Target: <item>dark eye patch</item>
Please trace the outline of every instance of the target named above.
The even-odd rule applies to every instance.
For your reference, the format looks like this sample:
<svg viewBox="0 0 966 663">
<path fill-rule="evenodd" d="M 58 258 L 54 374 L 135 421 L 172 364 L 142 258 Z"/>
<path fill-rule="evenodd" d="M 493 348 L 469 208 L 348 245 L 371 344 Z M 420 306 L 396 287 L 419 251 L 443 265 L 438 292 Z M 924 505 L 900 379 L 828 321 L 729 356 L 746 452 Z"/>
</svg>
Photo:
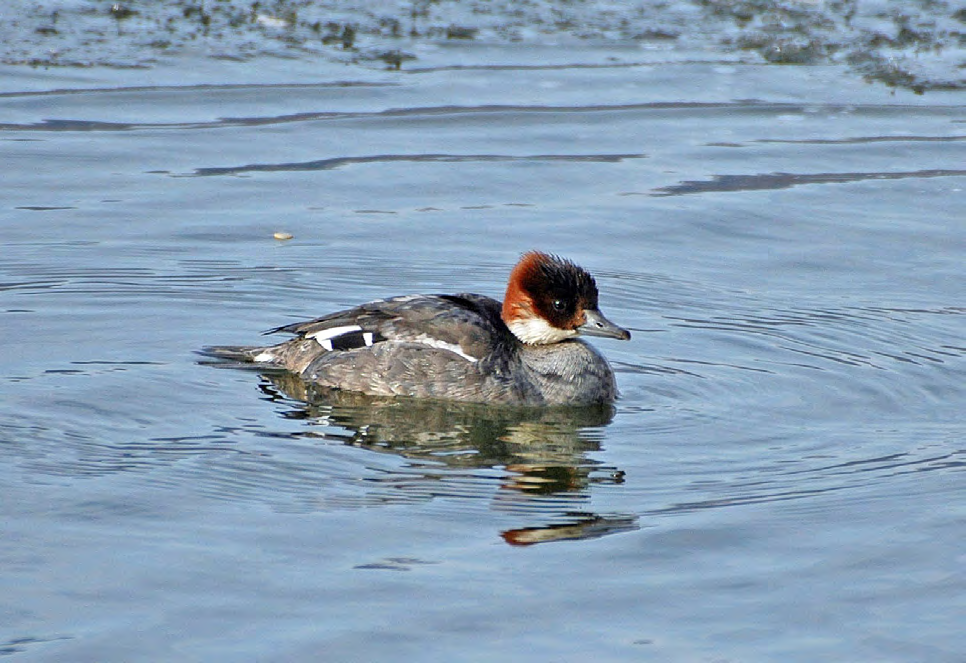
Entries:
<svg viewBox="0 0 966 663">
<path fill-rule="evenodd" d="M 557 292 L 543 300 L 542 307 L 545 318 L 555 326 L 562 329 L 570 328 L 573 319 L 578 305 L 578 300 L 569 293 Z"/>
</svg>

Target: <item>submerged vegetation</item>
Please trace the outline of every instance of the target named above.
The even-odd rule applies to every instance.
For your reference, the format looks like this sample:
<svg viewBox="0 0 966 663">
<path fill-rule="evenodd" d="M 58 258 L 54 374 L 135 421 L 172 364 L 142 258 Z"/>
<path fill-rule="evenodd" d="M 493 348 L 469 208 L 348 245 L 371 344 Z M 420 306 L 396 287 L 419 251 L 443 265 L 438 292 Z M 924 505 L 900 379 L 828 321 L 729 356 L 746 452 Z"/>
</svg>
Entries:
<svg viewBox="0 0 966 663">
<path fill-rule="evenodd" d="M 420 47 L 445 42 L 552 44 L 588 42 L 600 45 L 634 45 L 673 52 L 717 53 L 745 61 L 790 65 L 844 64 L 868 80 L 918 92 L 966 88 L 966 11 L 942 0 L 691 0 L 683 2 L 644 0 L 619 6 L 600 0 L 573 2 L 557 0 L 420 0 L 389 3 L 373 0 L 178 0 L 162 3 L 145 0 L 57 0 L 41 9 L 29 0 L 7 0 L 5 20 L 0 25 L 0 59 L 1 63 L 43 66 L 89 66 L 148 67 L 166 57 L 185 52 L 200 52 L 209 57 L 242 60 L 263 56 L 316 58 L 401 70 L 420 59 Z"/>
</svg>

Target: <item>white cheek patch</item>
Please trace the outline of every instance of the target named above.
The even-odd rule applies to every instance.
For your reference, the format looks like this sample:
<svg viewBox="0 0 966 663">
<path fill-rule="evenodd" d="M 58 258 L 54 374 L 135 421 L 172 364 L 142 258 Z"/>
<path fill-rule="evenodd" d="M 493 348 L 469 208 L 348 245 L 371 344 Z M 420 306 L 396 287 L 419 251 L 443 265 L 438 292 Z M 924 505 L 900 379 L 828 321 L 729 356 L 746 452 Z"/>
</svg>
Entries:
<svg viewBox="0 0 966 663">
<path fill-rule="evenodd" d="M 509 322 L 508 326 L 512 333 L 522 342 L 528 344 L 550 344 L 557 343 L 577 335 L 576 330 L 567 330 L 554 327 L 542 318 L 536 317 L 517 318 Z"/>
<path fill-rule="evenodd" d="M 332 339 L 336 338 L 345 334 L 358 332 L 363 329 L 357 325 L 346 325 L 344 326 L 334 327 L 325 329 L 306 335 L 306 338 L 314 338 L 326 351 L 333 351 L 333 346 Z M 371 345 L 371 332 L 366 342 L 367 345 Z"/>
</svg>

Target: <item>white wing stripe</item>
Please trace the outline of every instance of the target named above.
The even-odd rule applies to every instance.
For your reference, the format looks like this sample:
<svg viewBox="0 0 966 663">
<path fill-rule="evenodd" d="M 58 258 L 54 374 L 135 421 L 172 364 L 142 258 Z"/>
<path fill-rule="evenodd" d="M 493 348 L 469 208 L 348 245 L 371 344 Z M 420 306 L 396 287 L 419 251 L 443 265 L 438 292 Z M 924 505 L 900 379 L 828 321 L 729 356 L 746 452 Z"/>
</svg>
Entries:
<svg viewBox="0 0 966 663">
<path fill-rule="evenodd" d="M 342 335 L 362 331 L 362 327 L 358 325 L 345 325 L 320 330 L 306 335 L 306 338 L 311 338 L 317 341 L 326 351 L 334 351 L 333 340 Z M 478 359 L 464 352 L 459 344 L 451 343 L 439 340 L 427 335 L 422 335 L 417 338 L 405 340 L 399 339 L 399 342 L 413 342 L 433 348 L 451 352 L 468 361 L 476 363 Z M 374 343 L 374 332 L 363 332 L 362 337 L 366 346 L 371 347 Z"/>
<path fill-rule="evenodd" d="M 320 330 L 306 335 L 307 338 L 315 338 L 320 344 L 325 345 L 325 341 L 335 338 L 344 334 L 361 331 L 361 327 L 357 325 L 347 325 L 343 326 L 335 327 Z"/>
<path fill-rule="evenodd" d="M 447 342 L 425 335 L 418 338 L 407 340 L 400 340 L 397 342 L 405 342 L 421 344 L 433 348 L 451 352 L 474 364 L 478 359 L 464 352 L 461 345 Z"/>
</svg>

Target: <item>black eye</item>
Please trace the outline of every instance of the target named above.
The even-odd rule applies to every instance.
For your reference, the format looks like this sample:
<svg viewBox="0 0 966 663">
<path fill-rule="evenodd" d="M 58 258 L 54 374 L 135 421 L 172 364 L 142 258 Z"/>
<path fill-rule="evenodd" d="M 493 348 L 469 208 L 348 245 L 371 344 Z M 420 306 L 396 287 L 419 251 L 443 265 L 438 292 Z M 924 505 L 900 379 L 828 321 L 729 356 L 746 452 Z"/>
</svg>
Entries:
<svg viewBox="0 0 966 663">
<path fill-rule="evenodd" d="M 552 305 L 555 311 L 560 312 L 564 311 L 566 309 L 566 305 L 564 301 L 557 299 L 552 302 Z"/>
</svg>

